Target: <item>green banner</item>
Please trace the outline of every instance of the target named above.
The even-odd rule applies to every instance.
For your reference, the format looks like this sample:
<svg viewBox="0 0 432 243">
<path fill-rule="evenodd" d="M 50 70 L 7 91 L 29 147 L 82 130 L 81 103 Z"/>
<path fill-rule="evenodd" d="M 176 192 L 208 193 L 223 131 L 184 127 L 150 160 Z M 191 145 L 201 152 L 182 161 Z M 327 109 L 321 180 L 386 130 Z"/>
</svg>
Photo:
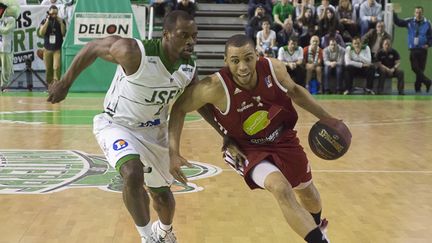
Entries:
<svg viewBox="0 0 432 243">
<path fill-rule="evenodd" d="M 136 24 L 131 7 L 130 0 L 78 0 L 76 4 L 75 12 L 73 17 L 62 47 L 62 73 L 64 74 L 76 55 L 86 43 L 94 39 L 106 37 L 112 35 L 118 35 L 124 37 L 132 37 L 141 39 Z M 95 62 L 78 76 L 71 88 L 71 91 L 84 92 L 104 92 L 108 90 L 117 65 L 98 58 Z"/>
</svg>

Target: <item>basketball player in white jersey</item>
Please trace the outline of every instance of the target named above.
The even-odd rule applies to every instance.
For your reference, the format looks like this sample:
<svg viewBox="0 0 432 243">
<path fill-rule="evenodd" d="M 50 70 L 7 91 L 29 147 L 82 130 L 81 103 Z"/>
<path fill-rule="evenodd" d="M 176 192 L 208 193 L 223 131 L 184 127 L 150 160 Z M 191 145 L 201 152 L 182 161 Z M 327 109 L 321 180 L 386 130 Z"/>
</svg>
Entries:
<svg viewBox="0 0 432 243">
<path fill-rule="evenodd" d="M 173 11 L 165 18 L 163 26 L 163 35 L 161 39 L 142 41 L 135 39 L 114 36 L 92 41 L 85 46 L 77 55 L 68 70 L 59 82 L 54 82 L 50 88 L 48 101 L 52 103 L 60 102 L 65 98 L 70 87 L 78 75 L 98 58 L 118 64 L 116 73 L 104 100 L 104 112 L 94 117 L 94 133 L 109 163 L 119 171 L 123 179 L 123 200 L 134 221 L 143 242 L 177 242 L 172 230 L 172 224 L 175 208 L 175 201 L 169 186 L 175 181 L 170 172 L 170 163 L 168 149 L 168 141 L 167 120 L 169 103 L 185 89 L 195 77 L 196 63 L 191 57 L 196 40 L 197 32 L 197 27 L 192 17 L 182 11 Z M 153 206 L 160 219 L 151 224 L 149 209 L 149 198 L 143 186 L 144 182 L 149 189 L 153 202 Z M 185 165 L 190 166 L 186 161 Z"/>
</svg>

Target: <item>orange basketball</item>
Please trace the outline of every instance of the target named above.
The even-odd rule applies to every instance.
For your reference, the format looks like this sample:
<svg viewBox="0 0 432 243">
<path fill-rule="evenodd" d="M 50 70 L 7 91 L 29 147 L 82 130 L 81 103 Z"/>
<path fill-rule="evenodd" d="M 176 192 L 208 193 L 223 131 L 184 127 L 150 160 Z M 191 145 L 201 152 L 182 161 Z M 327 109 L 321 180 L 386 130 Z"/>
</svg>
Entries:
<svg viewBox="0 0 432 243">
<path fill-rule="evenodd" d="M 328 160 L 334 160 L 340 157 L 346 153 L 351 143 L 352 134 L 347 126 L 340 120 L 334 119 L 330 119 L 326 118 L 320 120 L 313 125 L 309 133 L 308 139 L 310 147 L 314 154 L 323 159 Z"/>
</svg>

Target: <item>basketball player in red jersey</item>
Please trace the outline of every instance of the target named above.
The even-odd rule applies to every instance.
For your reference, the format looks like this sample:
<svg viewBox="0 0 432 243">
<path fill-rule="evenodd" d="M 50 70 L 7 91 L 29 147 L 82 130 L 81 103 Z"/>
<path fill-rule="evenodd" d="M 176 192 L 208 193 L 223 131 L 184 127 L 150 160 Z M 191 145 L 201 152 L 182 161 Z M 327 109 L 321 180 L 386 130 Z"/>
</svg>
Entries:
<svg viewBox="0 0 432 243">
<path fill-rule="evenodd" d="M 325 222 L 321 222 L 321 203 L 319 194 L 312 181 L 311 173 L 307 158 L 293 129 L 298 119 L 297 113 L 293 106 L 291 101 L 310 112 L 318 118 L 334 118 L 322 108 L 304 88 L 298 85 L 290 78 L 283 63 L 275 59 L 261 58 L 257 60 L 254 42 L 244 35 L 235 35 L 228 40 L 225 47 L 225 67 L 218 72 L 204 79 L 187 89 L 174 105 L 171 113 L 169 125 L 170 151 L 170 171 L 177 180 L 185 182 L 186 178 L 180 170 L 180 166 L 188 162 L 179 154 L 179 146 L 180 136 L 186 113 L 201 108 L 208 103 L 207 110 L 214 116 L 216 123 L 209 121 L 219 132 L 224 138 L 228 138 L 234 142 L 227 145 L 226 160 L 238 167 L 238 162 L 243 161 L 239 169 L 250 189 L 263 188 L 273 194 L 280 206 L 285 219 L 295 232 L 308 242 L 319 243 L 329 242 L 324 233 Z M 299 196 L 300 202 L 296 201 L 295 192 Z"/>
</svg>

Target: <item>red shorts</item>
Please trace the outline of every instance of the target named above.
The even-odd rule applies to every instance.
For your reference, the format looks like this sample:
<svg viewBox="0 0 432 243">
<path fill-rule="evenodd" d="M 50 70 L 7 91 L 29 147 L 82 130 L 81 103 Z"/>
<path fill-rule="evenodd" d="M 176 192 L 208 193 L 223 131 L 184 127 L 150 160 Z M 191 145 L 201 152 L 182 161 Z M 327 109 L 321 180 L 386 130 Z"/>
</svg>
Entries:
<svg viewBox="0 0 432 243">
<path fill-rule="evenodd" d="M 268 160 L 276 166 L 288 180 L 293 188 L 297 186 L 301 183 L 307 182 L 311 180 L 312 176 L 307 157 L 296 135 L 296 131 L 286 129 L 276 142 L 269 144 L 262 144 L 258 145 L 254 144 L 241 144 L 240 146 L 242 151 L 247 157 L 248 162 L 245 168 L 238 172 L 243 175 L 246 182 L 251 189 L 261 188 L 252 180 L 250 175 L 253 168 L 264 159 Z M 225 157 L 226 162 L 232 166 L 232 162 L 229 162 L 229 158 Z"/>
</svg>

